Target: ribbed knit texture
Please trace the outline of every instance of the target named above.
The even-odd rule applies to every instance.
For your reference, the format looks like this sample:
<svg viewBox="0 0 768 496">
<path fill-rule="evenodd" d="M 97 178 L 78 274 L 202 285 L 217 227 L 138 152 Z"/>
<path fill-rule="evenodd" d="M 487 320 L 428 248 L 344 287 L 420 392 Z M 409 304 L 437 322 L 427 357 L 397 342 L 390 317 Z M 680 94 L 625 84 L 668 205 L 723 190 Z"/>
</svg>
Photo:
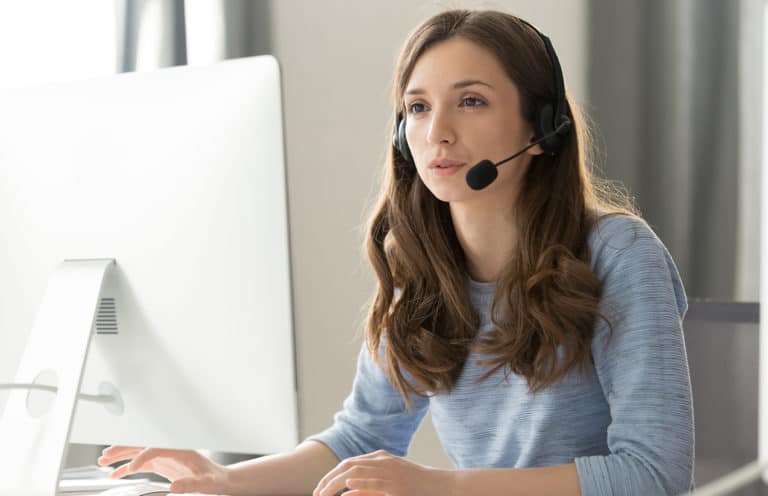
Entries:
<svg viewBox="0 0 768 496">
<path fill-rule="evenodd" d="M 453 391 L 424 398 L 413 396 L 414 408 L 408 412 L 399 393 L 362 347 L 352 391 L 335 417 L 333 426 L 310 439 L 324 443 L 342 459 L 384 449 L 404 457 L 413 435 L 428 409 L 444 449 L 457 468 L 499 468 L 542 467 L 576 462 L 583 496 L 634 495 L 644 496 L 680 494 L 692 486 L 694 438 L 691 388 L 681 323 L 688 305 L 676 267 L 665 247 L 643 220 L 624 216 L 602 218 L 590 235 L 593 271 L 604 282 L 601 310 L 613 323 L 614 336 L 608 341 L 608 326 L 599 320 L 592 346 L 593 380 L 586 379 L 574 369 L 561 382 L 539 393 L 529 393 L 525 379 L 513 373 L 505 380 L 503 371 L 477 383 L 487 369 L 477 366 L 478 354 L 471 354 Z M 470 281 L 470 297 L 482 320 L 480 334 L 491 330 L 490 309 L 496 284 Z"/>
</svg>

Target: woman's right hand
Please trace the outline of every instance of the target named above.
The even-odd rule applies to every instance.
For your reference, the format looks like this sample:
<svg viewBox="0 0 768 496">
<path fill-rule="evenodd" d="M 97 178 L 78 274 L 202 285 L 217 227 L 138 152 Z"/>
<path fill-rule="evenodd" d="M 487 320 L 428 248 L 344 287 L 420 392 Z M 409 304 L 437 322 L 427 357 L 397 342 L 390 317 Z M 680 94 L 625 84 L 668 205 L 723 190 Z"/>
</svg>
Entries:
<svg viewBox="0 0 768 496">
<path fill-rule="evenodd" d="M 109 477 L 118 478 L 137 473 L 155 473 L 164 477 L 171 481 L 170 492 L 193 492 L 211 494 L 225 494 L 229 492 L 229 472 L 227 467 L 217 464 L 208 458 L 195 451 L 152 448 L 129 447 L 123 446 L 111 446 L 103 450 L 102 455 L 97 461 L 99 465 L 103 466 L 122 461 L 130 461 L 112 472 Z"/>
</svg>

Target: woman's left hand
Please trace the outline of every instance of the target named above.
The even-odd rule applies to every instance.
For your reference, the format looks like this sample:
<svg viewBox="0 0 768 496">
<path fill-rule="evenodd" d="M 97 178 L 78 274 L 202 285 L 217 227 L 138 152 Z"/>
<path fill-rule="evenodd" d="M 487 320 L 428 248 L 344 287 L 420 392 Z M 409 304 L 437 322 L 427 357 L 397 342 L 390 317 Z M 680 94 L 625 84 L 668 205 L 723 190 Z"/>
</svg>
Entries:
<svg viewBox="0 0 768 496">
<path fill-rule="evenodd" d="M 313 492 L 313 496 L 335 496 L 346 489 L 342 496 L 449 496 L 453 494 L 452 486 L 453 482 L 452 472 L 419 465 L 381 450 L 372 453 L 344 460 L 322 478 Z"/>
</svg>

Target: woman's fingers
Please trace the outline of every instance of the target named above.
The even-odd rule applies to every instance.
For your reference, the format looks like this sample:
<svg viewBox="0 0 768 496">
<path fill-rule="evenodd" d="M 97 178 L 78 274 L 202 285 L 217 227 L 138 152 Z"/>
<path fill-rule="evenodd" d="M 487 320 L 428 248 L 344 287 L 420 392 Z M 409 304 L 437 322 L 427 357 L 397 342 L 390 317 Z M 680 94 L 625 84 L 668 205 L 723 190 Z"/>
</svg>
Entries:
<svg viewBox="0 0 768 496">
<path fill-rule="evenodd" d="M 155 448 L 151 449 L 146 449 L 139 453 L 128 465 L 134 470 L 138 469 L 156 459 L 163 457 L 175 459 L 181 461 L 185 458 L 188 458 L 187 453 L 183 451 L 166 449 L 160 449 Z"/>
<path fill-rule="evenodd" d="M 136 447 L 110 446 L 112 447 L 107 448 L 102 451 L 102 456 L 98 458 L 97 463 L 102 466 L 111 464 L 117 462 L 132 459 L 146 448 Z"/>
<path fill-rule="evenodd" d="M 223 469 L 196 451 L 171 449 L 126 447 L 111 447 L 104 450 L 103 456 L 98 459 L 100 464 L 104 465 L 118 461 L 129 460 L 129 462 L 112 471 L 109 476 L 115 479 L 138 473 L 154 473 L 162 476 L 173 482 L 179 480 L 187 480 L 184 484 L 196 481 L 198 489 L 184 492 L 206 492 L 198 488 L 213 488 L 222 482 L 217 479 Z"/>
<path fill-rule="evenodd" d="M 189 477 L 176 480 L 171 483 L 170 490 L 173 493 L 216 493 L 221 490 L 214 477 L 209 474 L 196 477 Z"/>
<path fill-rule="evenodd" d="M 338 472 L 333 478 L 326 480 L 322 487 L 318 486 L 315 491 L 319 496 L 337 496 L 341 494 L 345 494 L 352 489 L 346 487 L 346 480 L 352 478 L 360 479 L 361 478 L 373 478 L 378 472 L 377 467 L 369 466 L 355 465 L 342 472 Z"/>
<path fill-rule="evenodd" d="M 350 496 L 355 492 L 358 491 L 362 493 L 366 493 L 385 494 L 389 484 L 385 480 L 377 479 L 359 479 L 351 478 L 346 481 L 347 485 L 350 490 Z"/>
<path fill-rule="evenodd" d="M 360 463 L 378 463 L 384 460 L 395 458 L 392 454 L 384 450 L 378 450 L 373 452 L 355 457 L 348 458 L 342 461 L 333 469 L 329 472 L 320 480 L 313 493 L 313 496 L 321 494 L 332 481 L 342 474 L 347 472 L 354 467 L 366 467 Z M 340 485 L 339 490 L 345 486 Z M 373 465 L 365 468 L 371 468 L 375 465 Z"/>
<path fill-rule="evenodd" d="M 135 448 L 130 450 L 118 451 L 110 457 L 107 464 L 125 460 L 132 460 L 129 462 L 119 467 L 110 474 L 110 478 L 118 478 L 144 471 L 143 469 L 147 462 L 164 454 L 169 450 L 162 450 L 154 448 Z"/>
<path fill-rule="evenodd" d="M 156 473 L 170 479 L 178 478 L 184 476 L 188 476 L 194 472 L 187 467 L 184 460 L 185 456 L 184 452 L 173 450 L 157 449 L 153 448 L 143 450 L 134 457 L 130 462 L 119 467 L 110 474 L 110 478 L 119 478 L 138 473 Z"/>
<path fill-rule="evenodd" d="M 106 448 L 102 451 L 102 455 L 108 455 L 117 454 L 128 451 L 140 451 L 146 448 L 145 447 L 131 446 L 124 446 L 114 445 Z"/>
<path fill-rule="evenodd" d="M 111 472 L 109 475 L 110 478 L 117 479 L 121 478 L 125 476 L 130 475 L 135 472 L 130 471 L 128 465 L 129 464 L 125 464 Z"/>
</svg>

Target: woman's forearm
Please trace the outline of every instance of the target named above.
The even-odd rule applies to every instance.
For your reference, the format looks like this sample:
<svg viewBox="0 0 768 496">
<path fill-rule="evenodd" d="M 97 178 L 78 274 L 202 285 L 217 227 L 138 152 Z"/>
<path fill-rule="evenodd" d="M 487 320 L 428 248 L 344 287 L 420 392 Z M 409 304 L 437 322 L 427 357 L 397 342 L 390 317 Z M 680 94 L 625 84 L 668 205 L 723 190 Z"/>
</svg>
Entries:
<svg viewBox="0 0 768 496">
<path fill-rule="evenodd" d="M 293 452 L 266 456 L 242 462 L 228 466 L 228 494 L 235 496 L 245 495 L 252 496 L 268 495 L 273 496 L 309 496 L 321 478 L 338 464 L 339 460 L 329 448 L 322 443 L 311 441 L 300 444 Z"/>
<path fill-rule="evenodd" d="M 503 469 L 481 469 L 459 470 L 454 472 L 454 491 L 452 496 L 469 496 L 473 495 L 494 496 L 515 496 L 519 495 L 554 496 L 581 496 L 580 482 L 575 463 L 557 466 L 533 468 Z"/>
</svg>

